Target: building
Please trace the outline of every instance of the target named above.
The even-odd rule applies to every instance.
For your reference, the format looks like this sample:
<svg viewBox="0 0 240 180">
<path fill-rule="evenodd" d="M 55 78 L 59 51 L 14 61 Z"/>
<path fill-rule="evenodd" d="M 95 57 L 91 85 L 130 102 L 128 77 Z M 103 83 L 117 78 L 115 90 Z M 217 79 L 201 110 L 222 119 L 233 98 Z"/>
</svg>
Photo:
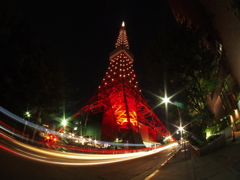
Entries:
<svg viewBox="0 0 240 180">
<path fill-rule="evenodd" d="M 234 131 L 235 130 L 240 130 L 239 110 L 240 74 L 240 56 L 239 52 L 240 46 L 240 24 L 239 13 L 237 9 L 233 9 L 232 6 L 231 1 L 225 0 L 194 0 L 196 1 L 188 0 L 167 0 L 171 8 L 176 21 L 180 24 L 185 23 L 189 28 L 194 27 L 200 27 L 208 33 L 206 37 L 204 37 L 207 46 L 216 52 L 216 63 L 219 65 L 218 72 L 223 81 L 221 85 L 208 99 L 209 105 L 209 109 L 215 114 L 216 120 L 222 121 L 224 119 L 229 119 Z"/>
<path fill-rule="evenodd" d="M 87 136 L 91 136 L 104 141 L 112 142 L 118 140 L 125 142 L 137 144 L 150 144 L 153 142 L 158 142 L 170 133 L 168 131 L 159 119 L 154 113 L 141 92 L 133 67 L 134 57 L 130 51 L 126 32 L 125 23 L 123 22 L 115 45 L 115 49 L 111 52 L 109 57 L 110 63 L 107 69 L 106 74 L 96 92 L 83 108 L 81 108 L 75 116 L 81 126 L 80 128 L 83 135 Z"/>
</svg>

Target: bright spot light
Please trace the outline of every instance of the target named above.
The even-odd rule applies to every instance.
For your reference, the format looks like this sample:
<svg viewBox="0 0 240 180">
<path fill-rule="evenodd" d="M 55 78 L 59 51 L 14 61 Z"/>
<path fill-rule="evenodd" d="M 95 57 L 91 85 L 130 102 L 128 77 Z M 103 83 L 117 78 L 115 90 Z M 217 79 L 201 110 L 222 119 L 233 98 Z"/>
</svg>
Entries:
<svg viewBox="0 0 240 180">
<path fill-rule="evenodd" d="M 32 116 L 31 115 L 27 110 L 26 115 L 28 117 Z"/>
<path fill-rule="evenodd" d="M 166 97 L 164 97 L 163 100 L 164 103 L 169 103 L 170 101 L 170 99 Z"/>
<path fill-rule="evenodd" d="M 183 127 L 179 127 L 179 131 L 183 131 Z"/>
<path fill-rule="evenodd" d="M 63 118 L 62 125 L 65 126 L 67 125 L 67 121 L 64 119 Z"/>
</svg>

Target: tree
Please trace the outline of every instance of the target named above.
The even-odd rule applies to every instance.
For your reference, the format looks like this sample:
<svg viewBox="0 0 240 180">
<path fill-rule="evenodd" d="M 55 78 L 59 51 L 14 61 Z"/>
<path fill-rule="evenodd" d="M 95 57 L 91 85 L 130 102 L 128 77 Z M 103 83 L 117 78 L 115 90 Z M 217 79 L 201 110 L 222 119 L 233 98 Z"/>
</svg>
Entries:
<svg viewBox="0 0 240 180">
<path fill-rule="evenodd" d="M 183 119 L 189 121 L 193 121 L 193 124 L 199 125 L 204 129 L 212 123 L 214 119 L 214 114 L 209 110 L 207 100 L 219 85 L 220 83 L 218 74 L 214 73 L 216 69 L 215 55 L 204 43 L 203 38 L 205 35 L 201 29 L 188 29 L 184 24 L 178 29 L 173 29 L 166 32 L 161 32 L 153 42 L 148 51 L 146 58 L 147 67 L 149 67 L 152 74 L 150 74 L 151 78 L 155 84 L 156 89 L 160 88 L 164 93 L 165 85 L 168 86 L 168 94 L 173 94 L 182 89 L 184 90 L 175 97 L 178 101 L 184 102 L 184 108 Z"/>
</svg>

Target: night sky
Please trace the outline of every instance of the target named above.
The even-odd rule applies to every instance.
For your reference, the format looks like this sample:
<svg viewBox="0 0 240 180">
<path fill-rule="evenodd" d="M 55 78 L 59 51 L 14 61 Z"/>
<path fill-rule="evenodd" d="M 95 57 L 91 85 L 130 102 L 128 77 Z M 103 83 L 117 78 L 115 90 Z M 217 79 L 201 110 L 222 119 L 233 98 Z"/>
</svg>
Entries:
<svg viewBox="0 0 240 180">
<path fill-rule="evenodd" d="M 79 0 L 63 1 L 27 0 L 12 1 L 14 9 L 20 13 L 23 17 L 33 28 L 38 39 L 49 51 L 53 56 L 63 62 L 70 86 L 68 87 L 78 89 L 75 100 L 80 102 L 80 106 L 84 104 L 93 94 L 97 89 L 107 69 L 109 62 L 109 53 L 113 50 L 118 35 L 122 20 L 125 21 L 128 39 L 130 44 L 130 50 L 134 55 L 134 67 L 140 86 L 145 96 L 148 96 L 146 92 L 151 91 L 151 87 L 148 87 L 144 77 L 148 70 L 144 67 L 143 60 L 144 54 L 151 41 L 159 30 L 163 28 L 167 29 L 174 23 L 174 19 L 166 0 L 153 0 L 149 1 L 145 0 L 130 1 L 124 0 L 119 1 L 113 0 L 106 1 L 102 0 Z M 77 110 L 81 108 L 75 106 L 74 109 Z"/>
</svg>

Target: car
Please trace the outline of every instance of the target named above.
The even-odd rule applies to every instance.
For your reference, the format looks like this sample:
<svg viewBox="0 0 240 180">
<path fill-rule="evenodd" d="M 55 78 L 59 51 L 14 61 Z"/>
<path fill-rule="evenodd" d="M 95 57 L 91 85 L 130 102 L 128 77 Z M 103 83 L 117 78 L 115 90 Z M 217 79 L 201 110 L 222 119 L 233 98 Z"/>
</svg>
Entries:
<svg viewBox="0 0 240 180">
<path fill-rule="evenodd" d="M 56 143 L 57 139 L 57 137 L 55 135 L 51 134 L 50 134 L 46 137 L 46 141 L 50 143 Z"/>
</svg>

